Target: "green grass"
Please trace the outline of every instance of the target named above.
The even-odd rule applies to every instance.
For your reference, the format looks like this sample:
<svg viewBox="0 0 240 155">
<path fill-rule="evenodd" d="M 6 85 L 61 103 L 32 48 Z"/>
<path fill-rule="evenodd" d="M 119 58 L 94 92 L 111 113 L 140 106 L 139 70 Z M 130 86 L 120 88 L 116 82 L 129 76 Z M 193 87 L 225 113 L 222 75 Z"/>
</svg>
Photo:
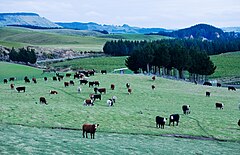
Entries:
<svg viewBox="0 0 240 155">
<path fill-rule="evenodd" d="M 213 62 L 217 67 L 215 72 L 212 76 L 211 74 L 211 78 L 217 78 L 228 77 L 232 77 L 236 76 L 239 77 L 240 75 L 240 52 L 230 52 L 232 53 L 228 53 L 217 55 L 211 56 L 211 59 Z"/>
</svg>

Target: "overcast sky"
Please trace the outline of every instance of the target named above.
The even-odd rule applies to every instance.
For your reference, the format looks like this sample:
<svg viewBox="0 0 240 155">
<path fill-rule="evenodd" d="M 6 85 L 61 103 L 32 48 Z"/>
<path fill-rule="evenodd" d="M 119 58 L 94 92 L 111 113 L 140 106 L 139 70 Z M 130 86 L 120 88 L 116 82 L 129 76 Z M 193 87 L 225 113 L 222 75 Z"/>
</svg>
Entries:
<svg viewBox="0 0 240 155">
<path fill-rule="evenodd" d="M 189 27 L 196 24 L 203 23 L 209 24 L 218 27 L 223 27 L 240 26 L 240 0 L 0 0 L 0 13 L 9 12 L 32 12 L 37 13 L 41 16 L 55 22 L 95 22 L 101 24 L 121 25 L 126 24 L 133 26 L 144 27 L 158 27 L 170 29 Z"/>
</svg>

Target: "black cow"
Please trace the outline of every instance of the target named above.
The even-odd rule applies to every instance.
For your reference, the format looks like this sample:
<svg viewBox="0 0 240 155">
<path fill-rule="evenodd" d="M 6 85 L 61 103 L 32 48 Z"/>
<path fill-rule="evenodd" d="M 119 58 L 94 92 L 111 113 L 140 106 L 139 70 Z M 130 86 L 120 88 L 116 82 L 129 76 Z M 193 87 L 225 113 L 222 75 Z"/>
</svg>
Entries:
<svg viewBox="0 0 240 155">
<path fill-rule="evenodd" d="M 13 81 L 17 78 L 14 77 L 11 77 L 10 76 L 9 81 Z"/>
<path fill-rule="evenodd" d="M 217 83 L 217 87 L 221 87 L 221 84 L 219 83 Z"/>
<path fill-rule="evenodd" d="M 217 110 L 217 108 L 222 109 L 223 109 L 224 105 L 225 104 L 221 103 L 217 102 L 215 105 Z"/>
<path fill-rule="evenodd" d="M 103 74 L 107 74 L 107 72 L 108 71 L 104 70 L 99 71 Z"/>
<path fill-rule="evenodd" d="M 47 81 L 48 80 L 47 77 L 44 77 L 44 81 Z"/>
<path fill-rule="evenodd" d="M 184 114 L 190 114 L 190 105 L 183 105 L 182 108 Z"/>
<path fill-rule="evenodd" d="M 74 82 L 75 81 L 71 80 L 70 79 L 69 84 L 74 86 Z"/>
<path fill-rule="evenodd" d="M 66 77 L 70 77 L 71 75 L 71 73 L 66 73 Z"/>
<path fill-rule="evenodd" d="M 128 83 L 126 83 L 126 87 L 129 88 L 130 88 L 130 84 Z"/>
<path fill-rule="evenodd" d="M 26 88 L 27 87 L 22 86 L 20 87 L 16 87 L 16 89 L 19 93 L 21 91 L 25 92 Z"/>
<path fill-rule="evenodd" d="M 45 98 L 46 97 L 40 97 L 39 101 L 40 99 L 40 104 L 47 104 L 47 102 Z"/>
<path fill-rule="evenodd" d="M 89 72 L 88 70 L 88 74 L 91 76 L 94 76 L 94 70 L 90 70 Z"/>
<path fill-rule="evenodd" d="M 4 81 L 4 85 L 5 84 L 9 81 L 6 79 L 2 80 Z"/>
<path fill-rule="evenodd" d="M 228 90 L 236 91 L 236 88 L 232 86 L 228 86 Z"/>
<path fill-rule="evenodd" d="M 167 118 L 162 117 L 158 116 L 157 115 L 155 120 L 156 122 L 156 126 L 157 128 L 161 128 L 164 129 L 164 126 L 166 122 Z"/>
<path fill-rule="evenodd" d="M 203 85 L 212 86 L 212 83 L 208 82 L 204 82 Z"/>
<path fill-rule="evenodd" d="M 53 76 L 53 81 L 57 81 L 57 77 L 55 76 Z"/>
<path fill-rule="evenodd" d="M 92 88 L 95 84 L 94 80 L 93 82 L 89 82 L 89 87 L 92 86 Z"/>
<path fill-rule="evenodd" d="M 97 99 L 101 100 L 101 94 L 90 94 L 90 98 L 95 101 Z"/>
<path fill-rule="evenodd" d="M 88 138 L 88 136 L 87 136 L 89 132 L 91 136 L 91 139 L 94 139 L 95 132 L 99 125 L 100 124 L 83 124 L 82 128 L 83 132 L 83 138 L 85 138 L 85 131 L 86 133 L 86 138 Z"/>
<path fill-rule="evenodd" d="M 210 97 L 210 92 L 206 92 L 206 97 Z"/>
<path fill-rule="evenodd" d="M 172 114 L 171 116 L 170 114 L 169 121 L 169 127 L 172 121 L 173 122 L 173 126 L 174 126 L 174 122 L 177 122 L 177 127 L 178 125 L 180 116 L 178 115 L 180 114 Z"/>
<path fill-rule="evenodd" d="M 69 82 L 64 82 L 64 86 L 66 87 L 69 86 Z"/>
<path fill-rule="evenodd" d="M 84 80 L 80 80 L 80 84 L 85 84 L 85 85 L 89 82 L 87 80 L 83 79 Z"/>
<path fill-rule="evenodd" d="M 239 127 L 240 125 L 240 120 L 239 118 L 238 125 Z"/>
</svg>

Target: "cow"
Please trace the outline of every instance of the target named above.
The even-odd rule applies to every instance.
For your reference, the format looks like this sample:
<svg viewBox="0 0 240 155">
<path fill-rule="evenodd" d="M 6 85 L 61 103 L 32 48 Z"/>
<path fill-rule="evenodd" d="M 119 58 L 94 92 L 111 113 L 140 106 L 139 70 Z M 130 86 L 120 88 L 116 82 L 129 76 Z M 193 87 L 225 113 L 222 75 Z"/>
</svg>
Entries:
<svg viewBox="0 0 240 155">
<path fill-rule="evenodd" d="M 76 73 L 74 75 L 74 80 L 75 78 L 79 79 L 80 78 L 80 74 Z"/>
<path fill-rule="evenodd" d="M 56 76 L 62 80 L 63 80 L 64 76 L 65 75 L 61 75 L 58 73 L 56 73 Z"/>
<path fill-rule="evenodd" d="M 110 89 L 113 90 L 115 89 L 115 85 L 113 84 L 111 84 Z"/>
<path fill-rule="evenodd" d="M 25 92 L 26 88 L 27 87 L 22 86 L 20 87 L 16 87 L 16 89 L 19 93 L 21 91 Z"/>
<path fill-rule="evenodd" d="M 17 79 L 15 77 L 11 77 L 10 76 L 9 81 L 13 81 Z"/>
<path fill-rule="evenodd" d="M 37 83 L 36 78 L 32 78 L 32 81 L 36 84 Z"/>
<path fill-rule="evenodd" d="M 94 85 L 97 86 L 99 86 L 100 82 L 99 84 L 99 81 L 94 81 Z"/>
<path fill-rule="evenodd" d="M 203 85 L 212 86 L 212 83 L 208 82 L 204 82 Z"/>
<path fill-rule="evenodd" d="M 206 93 L 206 97 L 210 97 L 210 92 L 207 91 Z"/>
<path fill-rule="evenodd" d="M 94 105 L 94 101 L 91 99 L 88 99 L 84 100 L 84 101 L 83 105 L 86 106 L 93 106 Z"/>
<path fill-rule="evenodd" d="M 64 86 L 66 87 L 69 86 L 69 82 L 64 82 Z"/>
<path fill-rule="evenodd" d="M 151 86 L 153 91 L 155 89 L 155 85 L 154 85 Z"/>
<path fill-rule="evenodd" d="M 126 83 L 126 87 L 129 88 L 130 88 L 130 84 L 128 83 Z"/>
<path fill-rule="evenodd" d="M 154 75 L 152 78 L 153 82 L 156 78 Z"/>
<path fill-rule="evenodd" d="M 83 80 L 80 80 L 80 84 L 85 84 L 85 85 L 89 82 L 85 79 L 81 79 Z"/>
<path fill-rule="evenodd" d="M 182 108 L 184 114 L 190 114 L 190 105 L 183 105 Z"/>
<path fill-rule="evenodd" d="M 85 138 L 85 131 L 86 133 L 86 138 L 88 138 L 88 136 L 87 136 L 89 132 L 91 136 L 91 139 L 94 139 L 94 137 L 97 127 L 98 129 L 99 124 L 83 124 L 82 127 L 83 134 L 83 138 Z"/>
<path fill-rule="evenodd" d="M 90 70 L 89 72 L 88 70 L 88 74 L 91 76 L 94 76 L 94 70 Z"/>
<path fill-rule="evenodd" d="M 9 81 L 6 79 L 3 80 L 4 84 L 5 84 Z"/>
<path fill-rule="evenodd" d="M 14 84 L 10 84 L 10 88 L 13 89 L 14 89 Z"/>
<path fill-rule="evenodd" d="M 95 101 L 97 99 L 101 100 L 101 94 L 91 94 L 89 95 L 92 100 Z"/>
<path fill-rule="evenodd" d="M 130 88 L 128 88 L 128 94 L 130 95 L 132 93 L 132 89 Z"/>
<path fill-rule="evenodd" d="M 40 100 L 40 104 L 47 104 L 47 102 L 45 98 L 46 97 L 40 97 L 39 102 Z"/>
<path fill-rule="evenodd" d="M 113 100 L 112 99 L 108 99 L 107 102 L 108 107 L 109 106 L 113 106 Z"/>
<path fill-rule="evenodd" d="M 157 115 L 155 120 L 156 122 L 156 127 L 159 128 L 164 129 L 164 126 L 166 122 L 167 118 L 162 117 L 158 116 Z"/>
<path fill-rule="evenodd" d="M 239 127 L 240 125 L 240 120 L 239 118 L 238 125 Z"/>
<path fill-rule="evenodd" d="M 178 115 L 180 114 L 172 114 L 171 116 L 170 114 L 169 121 L 169 127 L 172 121 L 173 122 L 173 126 L 174 126 L 174 122 L 177 122 L 177 127 L 178 125 L 180 116 Z"/>
<path fill-rule="evenodd" d="M 30 80 L 27 78 L 24 79 L 25 83 L 30 83 Z"/>
<path fill-rule="evenodd" d="M 74 82 L 75 81 L 71 80 L 70 79 L 69 84 L 74 86 Z"/>
<path fill-rule="evenodd" d="M 106 94 L 106 88 L 98 88 L 97 91 L 102 94 L 102 93 Z"/>
<path fill-rule="evenodd" d="M 49 79 L 46 77 L 44 77 L 44 81 L 47 81 Z"/>
<path fill-rule="evenodd" d="M 228 90 L 236 91 L 236 88 L 232 86 L 228 86 Z"/>
<path fill-rule="evenodd" d="M 216 109 L 219 108 L 219 109 L 223 109 L 224 105 L 225 104 L 217 102 L 216 104 L 215 102 Z"/>
<path fill-rule="evenodd" d="M 112 96 L 112 99 L 114 103 L 116 102 L 117 98 L 116 96 Z"/>
<path fill-rule="evenodd" d="M 58 94 L 58 92 L 54 90 L 50 90 L 50 94 Z"/>
<path fill-rule="evenodd" d="M 66 77 L 70 77 L 71 75 L 71 73 L 66 73 Z"/>
<path fill-rule="evenodd" d="M 81 91 L 82 91 L 80 86 L 79 88 L 78 86 L 77 90 L 79 94 Z"/>
<path fill-rule="evenodd" d="M 87 82 L 89 83 L 89 87 L 91 87 L 92 85 L 92 88 L 95 84 L 94 80 L 93 82 Z"/>
<path fill-rule="evenodd" d="M 217 83 L 217 87 L 221 87 L 221 84 L 219 83 Z"/>
<path fill-rule="evenodd" d="M 53 76 L 53 81 L 57 81 L 57 77 L 55 76 Z"/>
<path fill-rule="evenodd" d="M 107 72 L 108 71 L 104 70 L 99 71 L 103 74 L 107 74 Z"/>
</svg>

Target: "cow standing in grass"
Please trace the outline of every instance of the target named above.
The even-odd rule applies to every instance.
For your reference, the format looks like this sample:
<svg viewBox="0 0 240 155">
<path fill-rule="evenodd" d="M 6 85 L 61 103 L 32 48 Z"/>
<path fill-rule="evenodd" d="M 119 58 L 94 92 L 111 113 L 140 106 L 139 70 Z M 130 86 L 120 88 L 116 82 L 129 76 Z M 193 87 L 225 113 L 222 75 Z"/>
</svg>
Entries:
<svg viewBox="0 0 240 155">
<path fill-rule="evenodd" d="M 219 108 L 219 109 L 223 109 L 224 105 L 223 103 L 217 102 L 216 104 L 215 102 L 216 109 Z"/>
<path fill-rule="evenodd" d="M 184 114 L 190 114 L 190 105 L 183 105 L 182 108 Z"/>
<path fill-rule="evenodd" d="M 210 92 L 207 91 L 206 93 L 206 97 L 210 97 Z"/>
<path fill-rule="evenodd" d="M 18 92 L 18 93 L 22 91 L 25 92 L 26 88 L 25 86 L 20 86 L 22 87 L 16 87 L 16 89 Z"/>
<path fill-rule="evenodd" d="M 161 128 L 164 129 L 164 126 L 166 122 L 167 118 L 162 117 L 158 116 L 157 115 L 155 120 L 156 122 L 156 126 L 157 128 Z"/>
<path fill-rule="evenodd" d="M 14 84 L 10 84 L 10 88 L 13 89 L 14 89 Z"/>
<path fill-rule="evenodd" d="M 91 137 L 91 139 L 94 139 L 94 137 L 97 127 L 98 129 L 99 124 L 83 124 L 82 128 L 83 134 L 82 133 L 84 139 L 85 137 L 85 131 L 86 133 L 86 138 L 88 138 L 88 133 L 90 133 Z"/>
<path fill-rule="evenodd" d="M 40 97 L 39 101 L 40 99 L 40 104 L 47 104 L 47 102 L 45 98 L 46 97 Z"/>
<path fill-rule="evenodd" d="M 178 115 L 180 114 L 172 114 L 171 116 L 170 114 L 169 121 L 169 127 L 172 122 L 173 124 L 174 127 L 174 122 L 177 122 L 177 127 L 178 125 L 180 116 Z"/>
</svg>

